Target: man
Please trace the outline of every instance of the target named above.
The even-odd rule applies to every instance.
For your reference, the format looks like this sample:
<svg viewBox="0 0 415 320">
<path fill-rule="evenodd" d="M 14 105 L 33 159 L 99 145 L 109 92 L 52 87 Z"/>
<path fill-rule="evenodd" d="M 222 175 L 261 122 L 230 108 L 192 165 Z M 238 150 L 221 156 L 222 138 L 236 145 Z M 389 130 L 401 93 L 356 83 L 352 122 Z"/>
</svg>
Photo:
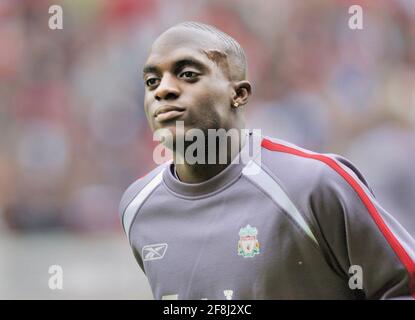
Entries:
<svg viewBox="0 0 415 320">
<path fill-rule="evenodd" d="M 190 162 L 185 156 L 189 141 L 180 151 L 179 142 L 191 129 L 199 129 L 209 137 L 209 128 L 242 133 L 245 124 L 244 113 L 251 91 L 251 84 L 247 81 L 245 56 L 237 41 L 213 27 L 195 22 L 187 22 L 175 26 L 163 33 L 154 43 L 143 71 L 143 78 L 146 85 L 144 107 L 152 131 L 163 129 L 173 134 L 170 143 L 175 161 L 163 164 L 131 185 L 124 194 L 120 204 L 121 220 L 136 259 L 148 278 L 155 298 L 198 299 L 383 299 L 415 297 L 415 284 L 414 241 L 404 229 L 380 206 L 362 175 L 348 160 L 336 155 L 314 153 L 277 139 L 260 138 L 261 148 L 253 153 L 248 162 L 236 161 L 248 153 L 255 140 L 256 134 L 241 134 L 241 142 L 236 149 L 216 142 L 208 144 L 203 161 L 214 151 L 225 152 L 225 161 L 209 161 Z M 237 140 L 238 134 L 229 134 L 231 142 Z"/>
</svg>

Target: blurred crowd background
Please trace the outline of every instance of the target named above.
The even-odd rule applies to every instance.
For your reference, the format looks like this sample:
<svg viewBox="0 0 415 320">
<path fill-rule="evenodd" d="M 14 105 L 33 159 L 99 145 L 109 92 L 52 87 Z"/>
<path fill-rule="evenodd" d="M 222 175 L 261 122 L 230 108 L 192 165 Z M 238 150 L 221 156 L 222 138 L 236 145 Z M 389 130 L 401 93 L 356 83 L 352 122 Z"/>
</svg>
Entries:
<svg viewBox="0 0 415 320">
<path fill-rule="evenodd" d="M 153 40 L 165 29 L 181 21 L 194 20 L 215 25 L 238 40 L 246 51 L 249 67 L 249 78 L 253 84 L 253 96 L 248 107 L 249 128 L 262 128 L 264 134 L 283 139 L 318 152 L 337 153 L 349 158 L 367 178 L 381 204 L 390 212 L 415 236 L 415 18 L 415 0 L 344 1 L 318 0 L 307 1 L 295 0 L 164 0 L 87 0 L 48 1 L 0 0 L 0 251 L 0 297 L 51 297 L 34 273 L 25 280 L 26 288 L 19 280 L 19 268 L 38 263 L 38 272 L 47 280 L 47 274 L 39 265 L 43 256 L 48 262 L 53 254 L 67 261 L 77 261 L 73 274 L 82 273 L 88 283 L 95 271 L 95 288 L 74 286 L 70 294 L 58 297 L 151 297 L 142 277 L 131 278 L 125 275 L 139 272 L 127 247 L 118 218 L 117 207 L 122 193 L 130 183 L 154 167 L 152 156 L 154 144 L 143 110 L 143 87 L 141 69 Z M 360 4 L 363 9 L 363 30 L 351 30 L 348 25 L 350 4 Z M 63 7 L 63 30 L 50 30 L 48 8 L 55 3 Z M 88 258 L 90 268 L 86 271 L 79 255 Z M 114 259 L 113 251 L 117 251 L 119 259 Z M 143 285 L 145 291 L 134 291 Z M 96 276 L 100 269 L 102 278 Z"/>
</svg>

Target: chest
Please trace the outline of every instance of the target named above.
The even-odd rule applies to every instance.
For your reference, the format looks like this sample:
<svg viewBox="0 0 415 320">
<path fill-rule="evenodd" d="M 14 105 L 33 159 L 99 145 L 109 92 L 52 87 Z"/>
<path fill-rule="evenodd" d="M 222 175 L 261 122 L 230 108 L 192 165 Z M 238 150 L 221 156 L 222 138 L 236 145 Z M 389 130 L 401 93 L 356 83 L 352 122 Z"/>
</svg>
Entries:
<svg viewBox="0 0 415 320">
<path fill-rule="evenodd" d="M 166 198 L 162 204 L 149 204 L 143 208 L 132 227 L 131 234 L 132 244 L 141 255 L 145 271 L 156 298 L 176 294 L 182 299 L 188 298 L 201 299 L 222 299 L 227 298 L 224 292 L 233 292 L 233 298 L 248 299 L 255 297 L 259 299 L 277 295 L 301 284 L 315 268 L 325 264 L 319 250 L 302 231 L 284 210 L 262 193 L 251 191 L 237 197 L 223 195 L 212 198 L 193 200 Z"/>
</svg>

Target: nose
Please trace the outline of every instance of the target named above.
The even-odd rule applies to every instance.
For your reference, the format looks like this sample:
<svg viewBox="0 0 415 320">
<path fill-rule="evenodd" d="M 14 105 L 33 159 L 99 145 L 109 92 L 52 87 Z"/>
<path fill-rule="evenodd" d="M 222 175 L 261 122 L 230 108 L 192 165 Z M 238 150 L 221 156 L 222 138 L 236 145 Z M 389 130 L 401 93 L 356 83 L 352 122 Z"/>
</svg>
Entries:
<svg viewBox="0 0 415 320">
<path fill-rule="evenodd" d="M 166 100 L 173 100 L 178 98 L 180 94 L 180 91 L 174 78 L 170 75 L 166 74 L 161 80 L 160 84 L 159 85 L 156 89 L 154 95 L 155 93 L 155 98 L 157 101 Z"/>
</svg>

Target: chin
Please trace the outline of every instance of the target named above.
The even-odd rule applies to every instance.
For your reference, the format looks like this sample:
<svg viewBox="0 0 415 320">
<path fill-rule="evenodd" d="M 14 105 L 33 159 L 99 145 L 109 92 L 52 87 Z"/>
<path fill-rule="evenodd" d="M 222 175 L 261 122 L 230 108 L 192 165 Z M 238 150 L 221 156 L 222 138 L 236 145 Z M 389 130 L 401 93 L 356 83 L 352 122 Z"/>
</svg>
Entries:
<svg viewBox="0 0 415 320">
<path fill-rule="evenodd" d="M 177 122 L 173 121 L 170 123 L 164 123 L 158 124 L 157 128 L 154 130 L 153 135 L 157 141 L 162 141 L 167 148 L 172 150 L 175 149 L 176 141 L 184 141 L 187 128 L 185 128 L 182 121 L 180 125 L 175 123 Z"/>
</svg>

